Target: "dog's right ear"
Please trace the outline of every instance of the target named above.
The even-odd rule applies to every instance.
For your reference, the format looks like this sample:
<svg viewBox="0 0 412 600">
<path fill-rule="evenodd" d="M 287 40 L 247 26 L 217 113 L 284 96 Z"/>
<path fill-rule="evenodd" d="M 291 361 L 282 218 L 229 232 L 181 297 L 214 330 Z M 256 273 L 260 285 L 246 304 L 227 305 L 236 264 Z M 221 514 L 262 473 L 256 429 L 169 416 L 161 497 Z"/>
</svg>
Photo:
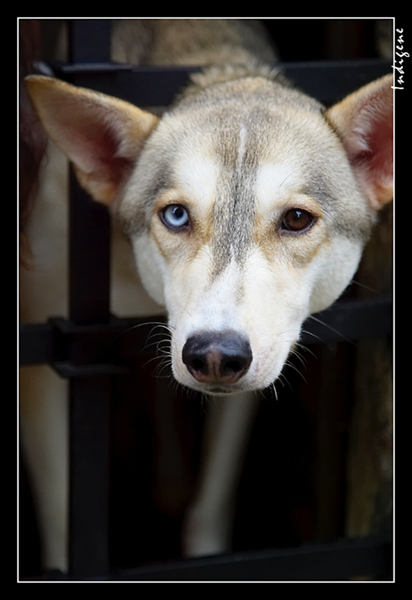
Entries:
<svg viewBox="0 0 412 600">
<path fill-rule="evenodd" d="M 358 183 L 368 199 L 371 207 L 378 210 L 385 204 L 391 201 L 393 196 L 393 75 L 390 74 L 365 86 L 328 110 L 324 115 L 341 139 Z"/>
<path fill-rule="evenodd" d="M 25 81 L 28 92 L 37 114 L 47 134 L 66 154 L 73 163 L 80 183 L 91 195 L 94 199 L 107 205 L 111 205 L 121 192 L 132 171 L 145 142 L 159 121 L 157 117 L 128 103 L 103 94 L 76 87 L 56 79 L 42 76 L 29 76 Z"/>
</svg>

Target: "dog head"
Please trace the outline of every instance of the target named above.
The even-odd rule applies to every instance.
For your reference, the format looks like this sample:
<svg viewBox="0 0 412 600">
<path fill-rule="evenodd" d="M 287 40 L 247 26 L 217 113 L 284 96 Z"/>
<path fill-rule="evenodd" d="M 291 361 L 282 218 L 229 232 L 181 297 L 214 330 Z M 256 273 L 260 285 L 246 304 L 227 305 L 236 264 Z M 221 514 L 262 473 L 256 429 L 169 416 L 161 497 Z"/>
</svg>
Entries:
<svg viewBox="0 0 412 600">
<path fill-rule="evenodd" d="M 378 209 L 392 198 L 392 75 L 364 87 L 327 111 L 316 101 L 272 79 L 258 74 L 247 77 L 219 79 L 211 85 L 203 85 L 202 76 L 161 119 L 122 101 L 44 77 L 30 77 L 27 82 L 31 98 L 49 136 L 67 153 L 77 172 L 80 182 L 96 200 L 111 206 L 132 242 L 140 277 L 151 297 L 167 308 L 172 335 L 171 350 L 173 372 L 177 380 L 184 385 L 213 395 L 265 388 L 279 376 L 288 355 L 298 339 L 303 321 L 312 313 L 326 308 L 341 294 L 353 276 Z"/>
</svg>

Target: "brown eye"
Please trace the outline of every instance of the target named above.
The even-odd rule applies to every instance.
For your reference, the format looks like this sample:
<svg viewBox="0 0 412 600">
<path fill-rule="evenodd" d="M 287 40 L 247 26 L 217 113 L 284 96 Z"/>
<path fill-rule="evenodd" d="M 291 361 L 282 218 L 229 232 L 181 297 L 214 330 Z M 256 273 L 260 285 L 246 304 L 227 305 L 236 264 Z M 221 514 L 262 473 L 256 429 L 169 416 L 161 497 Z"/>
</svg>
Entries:
<svg viewBox="0 0 412 600">
<path fill-rule="evenodd" d="M 315 221 L 315 217 L 310 213 L 302 209 L 289 209 L 284 215 L 281 224 L 281 230 L 291 232 L 297 233 L 301 233 L 307 230 L 312 226 Z"/>
</svg>

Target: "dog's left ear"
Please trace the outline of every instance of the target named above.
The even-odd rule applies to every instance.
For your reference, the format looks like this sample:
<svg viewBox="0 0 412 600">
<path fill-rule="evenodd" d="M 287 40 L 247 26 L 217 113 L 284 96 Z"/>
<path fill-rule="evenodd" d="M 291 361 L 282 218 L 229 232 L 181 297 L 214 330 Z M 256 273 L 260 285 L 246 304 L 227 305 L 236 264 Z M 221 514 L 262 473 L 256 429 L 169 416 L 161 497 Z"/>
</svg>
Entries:
<svg viewBox="0 0 412 600">
<path fill-rule="evenodd" d="M 25 81 L 27 90 L 39 118 L 47 134 L 66 154 L 73 164 L 80 184 L 89 192 L 94 199 L 110 206 L 120 195 L 131 174 L 146 141 L 159 121 L 157 117 L 128 103 L 107 95 L 76 87 L 56 79 L 42 76 L 28 76 Z"/>
<path fill-rule="evenodd" d="M 393 88 L 393 75 L 388 75 L 363 87 L 324 113 L 326 118 L 341 139 L 358 182 L 373 208 L 378 209 L 393 199 Z"/>
</svg>

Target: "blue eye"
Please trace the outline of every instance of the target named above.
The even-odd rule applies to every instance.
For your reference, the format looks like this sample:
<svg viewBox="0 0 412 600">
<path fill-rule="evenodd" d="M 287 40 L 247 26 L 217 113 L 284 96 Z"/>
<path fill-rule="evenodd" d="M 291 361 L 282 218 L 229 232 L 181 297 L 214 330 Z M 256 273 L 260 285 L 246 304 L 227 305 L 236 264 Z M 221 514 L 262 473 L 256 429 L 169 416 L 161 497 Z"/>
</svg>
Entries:
<svg viewBox="0 0 412 600">
<path fill-rule="evenodd" d="M 169 228 L 175 231 L 179 231 L 187 228 L 189 224 L 189 216 L 187 210 L 182 206 L 177 204 L 167 206 L 160 214 L 162 222 Z"/>
</svg>

